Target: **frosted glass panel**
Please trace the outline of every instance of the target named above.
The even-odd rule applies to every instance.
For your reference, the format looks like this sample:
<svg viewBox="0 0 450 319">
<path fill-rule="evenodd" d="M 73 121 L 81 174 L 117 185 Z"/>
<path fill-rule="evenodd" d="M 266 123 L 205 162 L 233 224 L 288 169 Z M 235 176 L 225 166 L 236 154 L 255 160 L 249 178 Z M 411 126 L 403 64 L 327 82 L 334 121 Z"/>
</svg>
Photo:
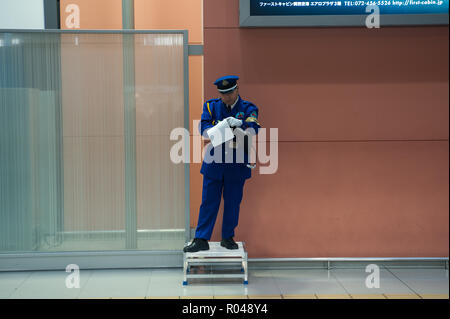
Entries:
<svg viewBox="0 0 450 319">
<path fill-rule="evenodd" d="M 182 36 L 170 37 L 165 35 L 151 34 L 136 38 L 136 65 L 141 65 L 136 70 L 136 142 L 137 164 L 137 219 L 139 227 L 143 229 L 154 230 L 147 233 L 148 237 L 143 237 L 141 242 L 150 245 L 155 239 L 185 234 L 180 232 L 168 232 L 171 228 L 184 229 L 184 216 L 177 212 L 184 211 L 184 166 L 179 164 L 175 165 L 170 160 L 170 148 L 174 142 L 170 140 L 170 132 L 177 127 L 183 127 L 184 113 L 184 89 L 182 85 L 183 67 L 183 40 Z M 166 241 L 159 240 L 159 245 L 166 245 Z M 184 237 L 182 241 L 178 249 L 183 247 Z M 161 232 L 154 232 L 158 229 L 165 230 Z"/>
<path fill-rule="evenodd" d="M 185 240 L 185 197 L 184 164 L 172 164 L 169 157 L 170 148 L 173 143 L 169 138 L 171 129 L 184 126 L 184 67 L 183 34 L 59 33 L 0 33 L 0 253 L 23 251 L 73 251 L 139 249 L 146 250 L 180 250 Z"/>
<path fill-rule="evenodd" d="M 136 37 L 135 42 L 135 64 L 141 66 L 135 71 L 136 105 L 136 130 L 137 208 L 138 246 L 149 247 L 156 249 L 175 249 L 180 250 L 184 244 L 184 227 L 185 223 L 184 210 L 184 166 L 180 164 L 173 164 L 170 159 L 170 148 L 174 142 L 169 140 L 172 129 L 184 126 L 183 46 L 183 35 L 170 36 L 159 34 L 150 34 Z"/>
</svg>

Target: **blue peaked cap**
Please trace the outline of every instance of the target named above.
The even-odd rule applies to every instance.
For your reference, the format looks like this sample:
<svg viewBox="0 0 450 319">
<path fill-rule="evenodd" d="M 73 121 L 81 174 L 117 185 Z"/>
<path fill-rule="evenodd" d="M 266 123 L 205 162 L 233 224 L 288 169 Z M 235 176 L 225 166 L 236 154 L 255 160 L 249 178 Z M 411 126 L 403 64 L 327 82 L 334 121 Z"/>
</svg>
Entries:
<svg viewBox="0 0 450 319">
<path fill-rule="evenodd" d="M 218 78 L 213 84 L 217 86 L 219 92 L 224 93 L 230 92 L 237 88 L 237 81 L 240 77 L 233 75 L 229 75 Z"/>
</svg>

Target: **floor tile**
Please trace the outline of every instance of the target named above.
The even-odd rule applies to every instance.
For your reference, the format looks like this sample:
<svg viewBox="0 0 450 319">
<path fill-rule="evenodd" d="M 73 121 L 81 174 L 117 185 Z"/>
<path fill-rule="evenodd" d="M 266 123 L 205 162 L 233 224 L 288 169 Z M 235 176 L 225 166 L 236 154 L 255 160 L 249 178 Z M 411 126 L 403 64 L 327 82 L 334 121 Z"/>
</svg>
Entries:
<svg viewBox="0 0 450 319">
<path fill-rule="evenodd" d="M 419 296 L 423 299 L 449 299 L 449 295 L 447 294 L 422 294 Z"/>
<path fill-rule="evenodd" d="M 243 286 L 246 291 L 248 295 L 280 295 L 281 292 L 276 283 L 271 270 L 257 270 L 255 271 L 249 272 L 248 283 L 247 285 Z"/>
<path fill-rule="evenodd" d="M 181 294 L 180 293 L 180 298 L 184 297 L 203 296 L 209 296 L 213 297 L 214 293 L 212 285 L 208 285 L 210 286 L 198 287 L 187 287 L 183 288 Z"/>
<path fill-rule="evenodd" d="M 294 279 L 304 281 L 310 280 L 323 281 L 327 281 L 333 278 L 332 274 L 332 270 L 320 269 L 275 269 L 271 271 L 273 276 L 277 279 L 283 280 L 281 279 L 289 280 Z"/>
<path fill-rule="evenodd" d="M 430 269 L 416 268 L 386 268 L 401 279 L 434 280 L 438 280 L 449 281 L 449 273 L 448 269 L 444 269 L 428 268 Z"/>
<path fill-rule="evenodd" d="M 266 295 L 256 295 L 250 294 L 249 296 L 248 294 L 248 299 L 280 299 L 282 298 L 281 295 L 276 294 Z"/>
<path fill-rule="evenodd" d="M 0 272 L 0 299 L 6 299 L 16 291 L 27 279 L 31 276 L 32 272 Z"/>
<path fill-rule="evenodd" d="M 196 278 L 188 279 L 188 285 L 182 285 L 183 279 L 182 271 L 180 271 L 180 277 L 177 277 L 177 281 L 165 282 L 161 282 L 156 280 L 151 282 L 151 287 L 157 289 L 160 287 L 164 287 L 164 288 L 179 292 L 180 297 L 189 296 L 213 296 L 214 292 L 214 286 L 212 278 Z"/>
<path fill-rule="evenodd" d="M 424 269 L 414 268 L 402 269 L 397 267 L 393 269 L 380 267 L 380 288 L 366 288 L 365 283 L 368 274 L 364 268 L 346 269 L 270 269 L 249 269 L 249 285 L 244 285 L 240 279 L 226 278 L 191 278 L 187 286 L 183 286 L 183 273 L 181 268 L 97 270 L 80 271 L 80 288 L 68 289 L 65 284 L 68 274 L 64 271 L 9 272 L 0 272 L 0 298 L 110 298 L 131 299 L 140 298 L 175 299 L 182 298 L 195 299 L 199 298 L 238 299 L 251 297 L 264 298 L 274 297 L 287 299 L 320 298 L 352 298 L 356 299 L 393 298 L 401 298 L 448 299 L 448 270 L 432 268 Z"/>
<path fill-rule="evenodd" d="M 282 297 L 284 299 L 317 299 L 317 298 L 315 294 L 283 294 Z"/>
<path fill-rule="evenodd" d="M 164 280 L 169 279 L 167 280 L 178 279 L 183 278 L 183 273 L 182 269 L 174 268 L 176 269 L 152 269 L 152 274 L 154 278 L 159 278 L 162 280 Z"/>
<path fill-rule="evenodd" d="M 237 284 L 233 285 L 221 283 L 215 281 L 213 287 L 213 292 L 215 296 L 220 295 L 248 295 L 248 287 L 243 285 L 244 284 Z"/>
<path fill-rule="evenodd" d="M 385 294 L 386 298 L 389 299 L 420 299 L 420 297 L 418 295 L 414 294 Z"/>
<path fill-rule="evenodd" d="M 66 280 L 70 274 L 65 272 L 65 270 L 59 271 L 37 271 L 32 273 L 9 297 L 15 299 L 64 299 L 71 298 L 69 299 L 77 298 L 89 279 L 90 275 L 90 271 L 80 272 L 80 288 L 66 288 Z"/>
<path fill-rule="evenodd" d="M 146 293 L 146 298 L 155 297 L 155 298 L 164 297 L 178 296 L 182 295 L 182 289 L 181 287 L 169 286 L 165 286 L 160 288 L 156 287 L 149 287 L 149 288 Z"/>
<path fill-rule="evenodd" d="M 305 269 L 301 270 L 289 270 L 273 271 L 274 277 L 277 285 L 283 295 L 298 294 L 346 294 L 347 292 L 332 274 L 332 271 L 309 269 Z"/>
<path fill-rule="evenodd" d="M 139 269 L 127 270 L 123 269 L 121 270 L 92 270 L 92 274 L 86 284 L 82 289 L 79 298 L 106 297 L 117 297 L 138 296 L 145 297 L 151 276 L 151 270 L 147 269 Z"/>
<path fill-rule="evenodd" d="M 367 273 L 364 268 L 360 269 L 337 269 L 333 270 L 333 275 L 349 294 L 365 294 L 363 295 L 388 293 L 393 294 L 404 294 L 415 293 L 411 289 L 389 271 L 380 267 L 379 274 L 379 287 L 373 287 L 367 286 L 366 281 L 369 276 L 373 276 L 373 273 Z"/>
<path fill-rule="evenodd" d="M 248 299 L 248 296 L 246 295 L 214 295 L 214 299 L 231 299 L 229 300 L 236 299 Z"/>
<path fill-rule="evenodd" d="M 351 299 L 350 295 L 346 294 L 316 294 L 317 298 L 320 299 Z"/>
<path fill-rule="evenodd" d="M 147 298 L 169 297 L 174 296 L 179 296 L 183 294 L 183 274 L 182 269 L 156 269 L 152 271 L 151 281 L 146 292 Z"/>
<path fill-rule="evenodd" d="M 449 279 L 448 270 L 442 269 L 389 269 L 389 271 L 411 289 L 418 294 L 449 294 Z"/>
<path fill-rule="evenodd" d="M 352 299 L 386 299 L 385 295 L 381 294 L 352 294 L 350 295 Z"/>
</svg>

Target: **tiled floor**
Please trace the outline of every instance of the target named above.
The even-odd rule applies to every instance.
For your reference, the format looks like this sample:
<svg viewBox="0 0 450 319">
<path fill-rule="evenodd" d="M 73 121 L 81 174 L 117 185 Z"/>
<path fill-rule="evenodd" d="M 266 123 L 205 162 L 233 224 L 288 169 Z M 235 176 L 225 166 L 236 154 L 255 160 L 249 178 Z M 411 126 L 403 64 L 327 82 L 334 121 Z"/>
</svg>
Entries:
<svg viewBox="0 0 450 319">
<path fill-rule="evenodd" d="M 182 269 L 132 269 L 110 270 L 80 270 L 80 288 L 66 288 L 66 280 L 69 274 L 64 271 L 4 272 L 0 272 L 0 299 L 11 298 L 15 299 L 26 298 L 172 298 L 307 298 L 352 298 L 356 299 L 401 298 L 448 298 L 449 290 L 449 278 L 447 269 L 399 268 L 380 267 L 379 288 L 366 288 L 366 281 L 368 274 L 364 269 L 319 269 L 263 270 L 249 269 L 249 285 L 243 285 L 239 279 L 191 279 L 186 287 L 182 285 L 183 277 Z"/>
</svg>

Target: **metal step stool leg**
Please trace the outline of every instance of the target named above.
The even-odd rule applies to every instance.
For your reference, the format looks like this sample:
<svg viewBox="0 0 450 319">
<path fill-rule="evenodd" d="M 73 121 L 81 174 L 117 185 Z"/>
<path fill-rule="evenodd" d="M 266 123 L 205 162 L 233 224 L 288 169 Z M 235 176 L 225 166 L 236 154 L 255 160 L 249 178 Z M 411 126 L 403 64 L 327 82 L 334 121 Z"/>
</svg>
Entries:
<svg viewBox="0 0 450 319">
<path fill-rule="evenodd" d="M 188 261 L 186 259 L 185 253 L 183 256 L 183 281 L 182 285 L 185 286 L 188 284 L 187 281 L 187 277 Z"/>
<path fill-rule="evenodd" d="M 248 268 L 247 257 L 247 253 L 245 253 L 244 262 L 243 260 L 244 276 L 244 285 L 247 285 L 248 283 Z"/>
</svg>

